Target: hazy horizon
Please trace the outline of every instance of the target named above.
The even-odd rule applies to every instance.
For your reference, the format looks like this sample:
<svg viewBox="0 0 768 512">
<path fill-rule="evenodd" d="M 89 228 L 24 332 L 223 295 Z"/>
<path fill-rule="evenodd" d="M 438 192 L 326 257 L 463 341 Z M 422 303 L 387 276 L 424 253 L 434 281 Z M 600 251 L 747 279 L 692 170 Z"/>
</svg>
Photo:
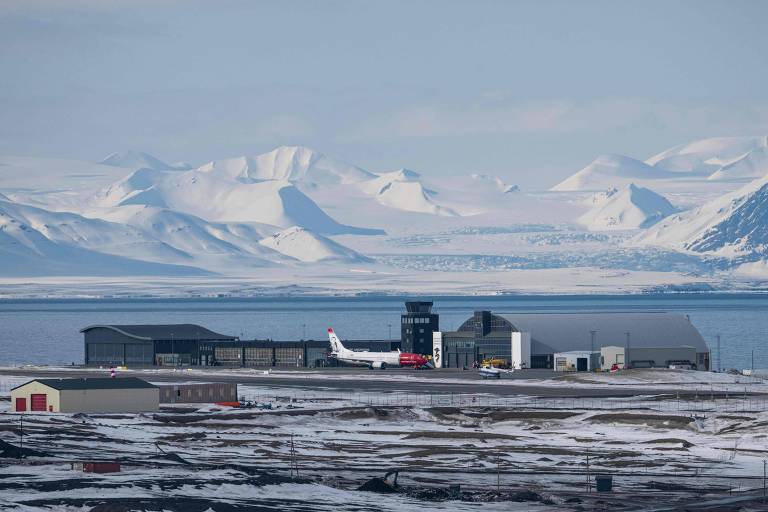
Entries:
<svg viewBox="0 0 768 512">
<path fill-rule="evenodd" d="M 213 159 L 262 153 L 280 145 L 304 145 L 377 172 L 406 167 L 434 176 L 478 172 L 494 174 L 531 188 L 551 186 L 604 153 L 620 153 L 642 159 L 671 146 L 704 137 L 768 134 L 768 102 L 765 91 L 768 37 L 762 27 L 768 8 L 765 2 L 479 2 L 400 2 L 383 4 L 347 2 L 229 2 L 214 5 L 195 2 L 83 2 L 29 2 L 0 5 L 0 106 L 4 121 L 0 130 L 0 153 L 99 160 L 111 152 L 133 149 L 148 152 L 166 161 L 187 160 L 197 165 Z"/>
</svg>

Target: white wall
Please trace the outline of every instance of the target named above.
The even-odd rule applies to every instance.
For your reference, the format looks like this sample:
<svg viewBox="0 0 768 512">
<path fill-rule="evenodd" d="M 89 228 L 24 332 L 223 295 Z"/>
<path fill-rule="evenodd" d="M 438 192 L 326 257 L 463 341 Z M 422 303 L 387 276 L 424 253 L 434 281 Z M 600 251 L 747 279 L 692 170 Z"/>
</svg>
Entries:
<svg viewBox="0 0 768 512">
<path fill-rule="evenodd" d="M 555 371 L 576 371 L 578 363 L 578 359 L 582 358 L 587 359 L 587 371 L 593 371 L 596 367 L 596 363 L 599 358 L 599 353 L 594 353 L 587 351 L 569 351 L 571 352 L 556 353 L 553 355 L 554 361 L 554 367 Z M 565 359 L 565 366 L 558 366 L 559 359 Z"/>
<path fill-rule="evenodd" d="M 512 332 L 512 351 L 512 368 L 516 369 L 529 368 L 531 367 L 531 332 Z"/>
<path fill-rule="evenodd" d="M 443 349 L 442 332 L 437 331 L 433 333 L 433 339 L 432 362 L 436 368 L 442 368 L 443 366 L 444 351 Z"/>
</svg>

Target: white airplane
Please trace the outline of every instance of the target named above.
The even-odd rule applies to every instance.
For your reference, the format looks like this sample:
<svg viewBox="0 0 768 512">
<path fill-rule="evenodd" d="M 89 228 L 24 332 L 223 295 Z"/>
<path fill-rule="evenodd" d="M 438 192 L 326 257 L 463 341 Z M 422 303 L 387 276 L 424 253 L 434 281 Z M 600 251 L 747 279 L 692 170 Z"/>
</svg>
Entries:
<svg viewBox="0 0 768 512">
<path fill-rule="evenodd" d="M 487 367 L 481 367 L 479 370 L 479 374 L 482 379 L 488 379 L 492 378 L 499 379 L 501 376 L 501 370 L 492 366 Z"/>
<path fill-rule="evenodd" d="M 390 352 L 354 351 L 346 348 L 339 339 L 332 328 L 328 328 L 328 333 L 333 355 L 339 360 L 351 364 L 368 366 L 369 368 L 382 369 L 389 367 L 410 366 L 416 368 L 426 366 L 430 363 L 425 357 L 417 354 L 409 353 L 403 353 L 398 350 Z"/>
<path fill-rule="evenodd" d="M 514 372 L 514 369 L 502 369 L 495 367 L 492 365 L 485 365 L 480 367 L 479 374 L 482 379 L 487 379 L 491 378 L 500 379 L 502 373 L 508 373 L 510 374 Z"/>
</svg>

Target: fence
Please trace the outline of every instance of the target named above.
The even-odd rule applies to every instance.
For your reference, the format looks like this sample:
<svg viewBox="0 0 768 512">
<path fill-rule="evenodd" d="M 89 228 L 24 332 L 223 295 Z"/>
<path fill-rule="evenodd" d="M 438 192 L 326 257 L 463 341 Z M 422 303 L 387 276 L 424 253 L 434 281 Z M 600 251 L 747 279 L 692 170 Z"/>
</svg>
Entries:
<svg viewBox="0 0 768 512">
<path fill-rule="evenodd" d="M 480 394 L 436 393 L 421 394 L 392 392 L 347 392 L 296 390 L 281 389 L 273 392 L 262 392 L 256 393 L 245 391 L 240 393 L 240 399 L 260 403 L 275 402 L 307 403 L 332 402 L 336 405 L 386 407 L 434 407 L 520 409 L 572 410 L 599 411 L 635 410 L 703 416 L 709 413 L 733 413 L 768 412 L 768 396 L 744 394 L 724 395 L 699 395 L 680 397 L 667 395 L 663 397 L 626 397 L 616 398 L 594 397 L 580 397 L 576 398 L 515 396 L 504 397 Z"/>
</svg>

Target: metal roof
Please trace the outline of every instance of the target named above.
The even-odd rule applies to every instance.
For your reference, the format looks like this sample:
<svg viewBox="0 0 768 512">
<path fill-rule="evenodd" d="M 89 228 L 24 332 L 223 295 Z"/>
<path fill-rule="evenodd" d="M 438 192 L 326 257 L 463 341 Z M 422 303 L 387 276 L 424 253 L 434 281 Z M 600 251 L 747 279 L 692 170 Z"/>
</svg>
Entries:
<svg viewBox="0 0 768 512">
<path fill-rule="evenodd" d="M 33 382 L 37 382 L 46 386 L 59 390 L 78 390 L 101 389 L 133 389 L 156 388 L 153 384 L 135 377 L 126 377 L 124 378 L 80 378 L 58 379 L 35 379 L 19 386 L 13 389 L 19 388 Z"/>
<path fill-rule="evenodd" d="M 532 344 L 531 353 L 538 354 L 573 351 L 590 349 L 591 331 L 596 331 L 595 340 L 595 351 L 604 346 L 625 346 L 627 338 L 626 333 L 630 332 L 630 347 L 641 347 L 692 346 L 699 352 L 708 352 L 708 348 L 702 336 L 686 316 L 672 313 L 640 312 L 636 313 L 618 312 L 604 312 L 599 313 L 562 313 L 498 314 L 513 325 L 513 330 L 531 333 Z"/>
<path fill-rule="evenodd" d="M 192 324 L 158 324 L 154 325 L 150 324 L 140 325 L 116 325 L 100 324 L 98 325 L 93 325 L 83 328 L 80 332 L 84 333 L 90 330 L 100 328 L 109 329 L 129 337 L 145 341 L 160 340 L 233 340 L 237 337 L 220 334 L 198 325 Z"/>
</svg>

